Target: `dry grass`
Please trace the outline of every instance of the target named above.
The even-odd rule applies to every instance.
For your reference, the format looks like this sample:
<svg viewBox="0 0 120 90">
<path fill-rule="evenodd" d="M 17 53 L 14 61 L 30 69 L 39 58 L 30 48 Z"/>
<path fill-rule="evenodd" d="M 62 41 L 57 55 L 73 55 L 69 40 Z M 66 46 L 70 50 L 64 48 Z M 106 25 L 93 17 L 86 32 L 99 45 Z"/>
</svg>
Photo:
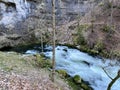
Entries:
<svg viewBox="0 0 120 90">
<path fill-rule="evenodd" d="M 69 86 L 66 83 L 66 82 L 61 79 L 56 75 L 55 79 L 55 83 L 54 83 L 51 81 L 49 75 L 50 77 L 50 71 L 46 70 L 48 69 L 46 68 L 43 69 L 35 66 L 35 57 L 33 56 L 24 56 L 20 54 L 18 54 L 14 52 L 7 53 L 1 52 L 0 53 L 0 90 L 70 90 Z"/>
</svg>

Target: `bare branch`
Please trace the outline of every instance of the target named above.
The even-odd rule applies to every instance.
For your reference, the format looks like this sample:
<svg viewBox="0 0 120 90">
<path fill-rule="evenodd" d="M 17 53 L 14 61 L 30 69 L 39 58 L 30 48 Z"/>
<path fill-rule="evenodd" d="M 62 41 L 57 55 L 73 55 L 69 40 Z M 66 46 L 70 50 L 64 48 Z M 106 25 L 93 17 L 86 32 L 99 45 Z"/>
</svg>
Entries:
<svg viewBox="0 0 120 90">
<path fill-rule="evenodd" d="M 120 78 L 120 70 L 119 70 L 117 75 L 109 84 L 107 88 L 107 90 L 111 90 L 112 85 Z"/>
<path fill-rule="evenodd" d="M 103 66 L 102 68 L 108 77 L 112 80 L 114 80 L 112 78 L 107 72 Z"/>
</svg>

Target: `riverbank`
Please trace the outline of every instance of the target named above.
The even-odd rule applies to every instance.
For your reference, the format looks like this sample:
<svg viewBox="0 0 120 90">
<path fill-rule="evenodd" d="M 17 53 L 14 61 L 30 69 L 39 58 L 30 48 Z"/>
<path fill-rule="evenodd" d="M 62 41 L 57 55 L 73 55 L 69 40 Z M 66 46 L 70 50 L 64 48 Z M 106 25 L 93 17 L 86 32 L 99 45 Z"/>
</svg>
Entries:
<svg viewBox="0 0 120 90">
<path fill-rule="evenodd" d="M 66 82 L 57 75 L 55 77 L 55 82 L 53 83 L 50 78 L 50 71 L 46 68 L 42 68 L 37 66 L 36 61 L 36 57 L 32 55 L 24 55 L 14 52 L 0 52 L 0 89 L 9 90 L 47 90 L 45 89 L 50 90 L 71 90 L 71 89 L 67 83 L 68 82 Z"/>
</svg>

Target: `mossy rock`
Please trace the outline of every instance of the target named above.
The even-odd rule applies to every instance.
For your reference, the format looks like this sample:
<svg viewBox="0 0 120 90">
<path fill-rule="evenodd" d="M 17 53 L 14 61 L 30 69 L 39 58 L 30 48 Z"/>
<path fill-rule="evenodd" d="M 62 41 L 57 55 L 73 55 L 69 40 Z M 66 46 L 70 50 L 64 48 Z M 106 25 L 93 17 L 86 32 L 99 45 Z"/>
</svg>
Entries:
<svg viewBox="0 0 120 90">
<path fill-rule="evenodd" d="M 68 75 L 66 71 L 64 70 L 57 70 L 57 71 L 61 76 L 63 78 L 67 77 Z"/>
<path fill-rule="evenodd" d="M 73 79 L 72 77 L 68 78 L 67 77 L 67 81 L 69 85 L 72 89 L 73 90 L 82 90 L 80 86 L 80 84 L 76 84 Z"/>
<path fill-rule="evenodd" d="M 74 82 L 78 84 L 80 84 L 82 81 L 81 77 L 79 75 L 75 75 L 73 78 Z"/>
<path fill-rule="evenodd" d="M 87 85 L 83 83 L 81 83 L 80 87 L 81 85 L 81 89 L 82 88 L 85 90 L 94 90 L 92 88 Z"/>
</svg>

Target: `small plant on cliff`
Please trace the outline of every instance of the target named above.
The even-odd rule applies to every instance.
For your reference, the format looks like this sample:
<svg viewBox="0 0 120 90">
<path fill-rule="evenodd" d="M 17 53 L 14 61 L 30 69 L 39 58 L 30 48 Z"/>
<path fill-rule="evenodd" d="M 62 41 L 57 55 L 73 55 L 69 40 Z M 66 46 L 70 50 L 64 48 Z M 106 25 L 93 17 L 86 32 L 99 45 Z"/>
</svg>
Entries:
<svg viewBox="0 0 120 90">
<path fill-rule="evenodd" d="M 112 26 L 106 25 L 104 25 L 101 29 L 102 31 L 108 33 L 108 35 L 110 35 L 114 34 L 115 30 L 115 26 L 110 25 Z"/>
<path fill-rule="evenodd" d="M 84 32 L 85 26 L 83 25 L 79 25 L 77 29 L 77 36 L 76 40 L 77 44 L 83 45 L 87 44 L 86 43 L 85 39 L 83 35 L 83 30 Z"/>
<path fill-rule="evenodd" d="M 111 26 L 105 25 L 102 27 L 102 30 L 105 32 L 109 32 L 111 28 L 109 27 Z"/>
<path fill-rule="evenodd" d="M 96 46 L 95 44 L 94 49 L 98 51 L 99 52 L 101 52 L 103 50 L 104 46 L 102 41 L 100 40 L 99 39 L 96 43 Z"/>
</svg>

